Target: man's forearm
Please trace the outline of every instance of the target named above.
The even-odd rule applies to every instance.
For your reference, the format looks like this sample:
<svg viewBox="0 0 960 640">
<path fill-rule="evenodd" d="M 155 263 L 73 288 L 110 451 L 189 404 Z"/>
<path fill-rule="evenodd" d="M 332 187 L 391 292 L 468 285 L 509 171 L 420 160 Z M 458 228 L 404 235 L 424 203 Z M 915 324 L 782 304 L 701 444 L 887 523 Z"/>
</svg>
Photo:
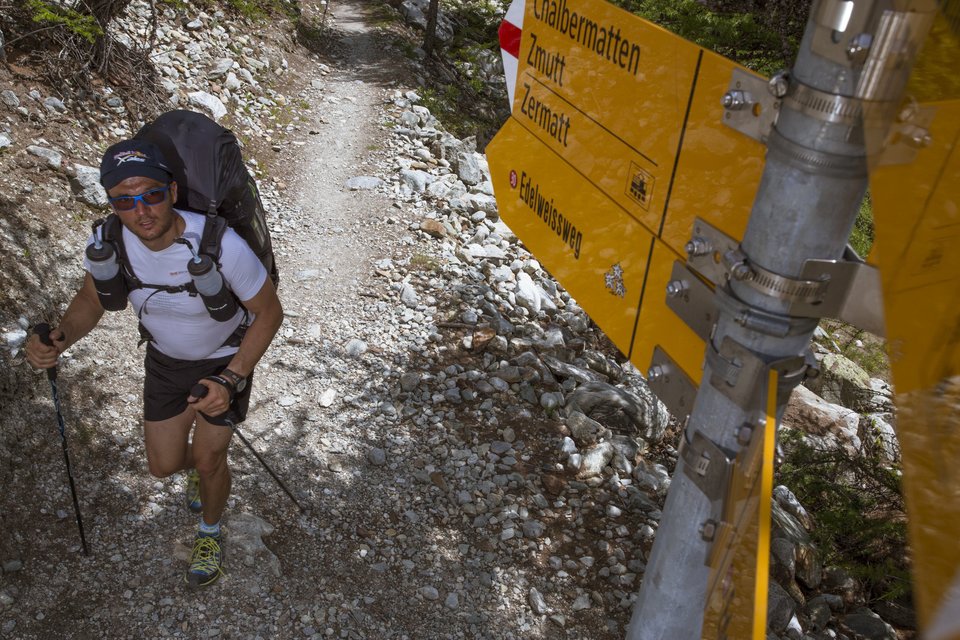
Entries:
<svg viewBox="0 0 960 640">
<path fill-rule="evenodd" d="M 99 302 L 91 276 L 87 274 L 83 285 L 68 307 L 58 327 L 64 333 L 65 341 L 58 344 L 58 348 L 62 351 L 78 341 L 87 334 L 96 326 L 105 311 Z"/>
<path fill-rule="evenodd" d="M 258 314 L 247 330 L 237 353 L 231 361 L 228 368 L 242 376 L 247 377 L 262 357 L 282 323 L 283 316 L 281 307 L 278 303 L 275 309 L 272 308 Z"/>
</svg>

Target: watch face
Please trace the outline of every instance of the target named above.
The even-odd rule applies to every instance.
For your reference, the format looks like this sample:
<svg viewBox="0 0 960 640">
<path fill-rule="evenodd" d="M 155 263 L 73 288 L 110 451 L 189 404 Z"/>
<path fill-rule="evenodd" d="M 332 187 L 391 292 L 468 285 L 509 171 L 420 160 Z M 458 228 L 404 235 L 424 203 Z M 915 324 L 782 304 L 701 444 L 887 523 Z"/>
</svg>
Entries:
<svg viewBox="0 0 960 640">
<path fill-rule="evenodd" d="M 225 378 L 231 381 L 234 387 L 234 393 L 241 393 L 245 388 L 247 383 L 247 379 L 228 369 L 226 369 L 220 374 Z"/>
</svg>

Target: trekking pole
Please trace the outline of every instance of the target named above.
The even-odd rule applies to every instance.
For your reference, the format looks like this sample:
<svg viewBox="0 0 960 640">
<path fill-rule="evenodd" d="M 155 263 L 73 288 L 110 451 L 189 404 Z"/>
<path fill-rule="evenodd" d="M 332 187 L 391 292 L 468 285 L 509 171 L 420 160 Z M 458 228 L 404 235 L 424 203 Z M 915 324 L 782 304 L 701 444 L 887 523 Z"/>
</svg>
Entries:
<svg viewBox="0 0 960 640">
<path fill-rule="evenodd" d="M 66 437 L 64 420 L 62 414 L 57 384 L 57 365 L 47 369 L 47 376 L 51 386 L 53 401 L 57 418 L 58 426 L 69 484 L 83 551 L 84 555 L 90 555 L 86 543 L 84 529 L 74 479 L 72 473 Z M 50 327 L 46 322 L 35 325 L 33 331 L 46 346 L 53 346 L 53 342 L 50 337 Z"/>
<path fill-rule="evenodd" d="M 294 496 L 287 486 L 270 467 L 257 451 L 253 447 L 251 443 L 242 435 L 235 423 L 231 418 L 229 411 L 226 420 L 227 424 L 231 429 L 239 438 L 288 496 L 296 505 L 301 513 L 305 513 L 305 509 Z M 202 398 L 206 396 L 209 390 L 206 386 L 198 383 L 191 390 L 191 395 L 197 398 Z"/>
</svg>

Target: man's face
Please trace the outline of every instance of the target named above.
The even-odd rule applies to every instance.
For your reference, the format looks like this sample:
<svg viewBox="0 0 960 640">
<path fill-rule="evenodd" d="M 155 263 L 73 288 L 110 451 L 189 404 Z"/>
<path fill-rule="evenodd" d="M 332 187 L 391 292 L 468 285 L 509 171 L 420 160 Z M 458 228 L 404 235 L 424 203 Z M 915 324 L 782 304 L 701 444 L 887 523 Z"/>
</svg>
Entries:
<svg viewBox="0 0 960 640">
<path fill-rule="evenodd" d="M 171 183 L 166 193 L 147 193 L 157 189 L 163 189 L 167 184 L 145 177 L 131 177 L 124 180 L 108 191 L 108 195 L 111 199 L 123 196 L 141 196 L 147 194 L 146 198 L 137 198 L 134 207 L 128 210 L 119 210 L 115 204 L 114 209 L 123 224 L 152 250 L 161 250 L 172 244 L 178 233 L 175 224 L 177 217 L 173 210 L 173 204 L 176 200 L 176 182 Z M 157 204 L 148 204 L 147 200 L 152 201 L 163 195 Z"/>
</svg>

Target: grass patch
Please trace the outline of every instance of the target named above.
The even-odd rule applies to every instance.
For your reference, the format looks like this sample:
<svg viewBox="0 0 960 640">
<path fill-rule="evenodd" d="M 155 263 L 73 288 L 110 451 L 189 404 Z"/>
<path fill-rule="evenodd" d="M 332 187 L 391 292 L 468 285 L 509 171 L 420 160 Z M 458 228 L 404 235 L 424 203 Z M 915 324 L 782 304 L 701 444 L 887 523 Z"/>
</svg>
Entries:
<svg viewBox="0 0 960 640">
<path fill-rule="evenodd" d="M 858 254 L 862 257 L 868 256 L 874 242 L 874 220 L 872 210 L 872 201 L 868 191 L 861 203 L 849 240 L 850 244 Z"/>
<path fill-rule="evenodd" d="M 415 253 L 410 259 L 409 265 L 411 269 L 422 271 L 436 271 L 440 266 L 439 262 L 434 257 L 421 253 Z"/>
</svg>

